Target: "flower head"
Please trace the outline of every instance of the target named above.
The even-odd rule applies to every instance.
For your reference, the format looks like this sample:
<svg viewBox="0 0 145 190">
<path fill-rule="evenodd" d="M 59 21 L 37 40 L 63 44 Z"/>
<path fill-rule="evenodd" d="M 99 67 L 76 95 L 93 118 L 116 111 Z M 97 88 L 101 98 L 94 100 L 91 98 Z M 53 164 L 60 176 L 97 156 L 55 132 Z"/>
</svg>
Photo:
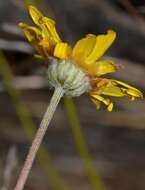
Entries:
<svg viewBox="0 0 145 190">
<path fill-rule="evenodd" d="M 67 43 L 62 41 L 57 32 L 55 26 L 55 22 L 51 19 L 46 17 L 42 14 L 33 6 L 29 6 L 29 12 L 33 21 L 37 27 L 30 26 L 24 23 L 20 23 L 19 25 L 24 32 L 28 40 L 37 51 L 40 57 L 46 60 L 53 58 L 52 62 L 48 68 L 48 76 L 50 85 L 54 87 L 61 85 L 64 89 L 66 95 L 73 96 L 78 96 L 85 92 L 91 97 L 91 99 L 95 104 L 97 109 L 101 108 L 100 107 L 101 103 L 106 104 L 108 111 L 112 111 L 113 107 L 113 102 L 105 96 L 114 96 L 119 97 L 128 96 L 132 100 L 138 97 L 143 98 L 143 94 L 137 89 L 123 82 L 117 80 L 111 79 L 102 78 L 102 75 L 114 72 L 118 70 L 119 66 L 111 61 L 109 60 L 102 60 L 100 59 L 107 49 L 111 46 L 114 41 L 116 37 L 116 33 L 112 30 L 108 30 L 106 34 L 99 35 L 89 34 L 84 37 L 77 42 L 73 48 Z"/>
</svg>

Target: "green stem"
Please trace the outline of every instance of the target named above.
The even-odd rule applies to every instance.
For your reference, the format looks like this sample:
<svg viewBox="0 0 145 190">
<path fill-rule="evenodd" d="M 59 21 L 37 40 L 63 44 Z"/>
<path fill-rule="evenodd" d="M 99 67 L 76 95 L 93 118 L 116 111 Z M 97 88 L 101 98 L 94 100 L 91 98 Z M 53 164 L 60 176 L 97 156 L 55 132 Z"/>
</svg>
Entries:
<svg viewBox="0 0 145 190">
<path fill-rule="evenodd" d="M 28 175 L 29 174 L 32 167 L 32 165 L 36 156 L 36 154 L 42 142 L 44 136 L 46 132 L 50 122 L 53 116 L 59 102 L 63 95 L 63 89 L 61 87 L 57 87 L 59 88 L 56 88 L 53 95 L 49 105 L 45 113 L 41 123 L 39 129 L 38 129 L 31 146 L 28 154 L 26 160 L 22 169 L 19 177 L 15 188 L 13 189 L 16 190 L 23 190 L 25 184 L 27 179 Z"/>
<path fill-rule="evenodd" d="M 95 166 L 87 149 L 87 146 L 84 139 L 79 122 L 76 112 L 74 104 L 71 98 L 65 97 L 64 100 L 65 105 L 69 119 L 71 125 L 74 138 L 75 142 L 81 157 L 84 163 L 84 165 L 88 174 L 89 179 L 91 183 L 95 190 L 105 190 L 105 187 L 99 175 L 97 175 L 96 171 Z"/>
</svg>

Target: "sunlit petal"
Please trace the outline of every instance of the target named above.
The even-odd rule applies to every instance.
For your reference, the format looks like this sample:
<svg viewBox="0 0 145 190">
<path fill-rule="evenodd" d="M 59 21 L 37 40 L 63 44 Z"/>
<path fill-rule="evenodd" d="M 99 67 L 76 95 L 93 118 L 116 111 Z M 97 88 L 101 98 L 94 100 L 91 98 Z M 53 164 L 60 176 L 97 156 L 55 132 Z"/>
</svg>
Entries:
<svg viewBox="0 0 145 190">
<path fill-rule="evenodd" d="M 55 48 L 54 51 L 54 56 L 61 59 L 67 59 L 69 56 L 71 52 L 71 48 L 69 47 L 67 43 L 61 43 L 63 42 L 59 43 L 58 43 Z"/>
<path fill-rule="evenodd" d="M 29 6 L 29 12 L 32 19 L 35 24 L 39 26 L 43 17 L 44 17 L 42 13 L 35 7 L 33 6 Z"/>
<path fill-rule="evenodd" d="M 115 39 L 116 37 L 116 33 L 114 31 L 110 30 L 109 30 L 106 35 L 98 35 L 96 38 L 96 42 L 94 47 L 90 55 L 86 58 L 85 62 L 89 64 L 91 64 L 93 62 L 97 61 L 105 52 L 111 45 Z M 88 45 L 89 47 L 89 44 Z"/>
<path fill-rule="evenodd" d="M 88 72 L 92 75 L 100 76 L 105 74 L 110 73 L 117 71 L 118 67 L 119 66 L 115 65 L 112 61 L 106 60 L 101 61 L 94 62 L 91 64 L 86 64 L 84 65 Z"/>
<path fill-rule="evenodd" d="M 96 36 L 91 34 L 88 35 L 84 38 L 83 38 L 77 42 L 73 49 L 72 55 L 72 59 L 78 61 L 80 63 L 81 61 L 83 65 L 83 62 L 85 65 L 84 59 L 85 61 L 85 59 L 92 51 L 95 45 L 96 41 Z"/>
<path fill-rule="evenodd" d="M 96 74 L 99 75 L 104 75 L 105 74 L 114 72 L 118 69 L 117 65 L 115 65 L 112 61 L 106 60 L 102 60 L 104 61 L 100 61 L 96 62 Z"/>
</svg>

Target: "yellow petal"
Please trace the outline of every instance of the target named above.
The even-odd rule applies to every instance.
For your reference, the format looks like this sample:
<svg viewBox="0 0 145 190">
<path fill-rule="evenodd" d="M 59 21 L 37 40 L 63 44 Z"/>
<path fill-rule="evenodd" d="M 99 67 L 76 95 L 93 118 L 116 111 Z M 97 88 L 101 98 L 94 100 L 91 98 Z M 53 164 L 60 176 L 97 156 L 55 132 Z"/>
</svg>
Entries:
<svg viewBox="0 0 145 190">
<path fill-rule="evenodd" d="M 65 43 L 61 42 L 62 43 L 57 43 L 57 44 L 54 50 L 54 56 L 61 59 L 67 59 L 69 57 L 71 50 L 71 48 L 67 45 L 69 44 Z"/>
<path fill-rule="evenodd" d="M 92 101 L 95 105 L 97 110 L 99 110 L 101 105 L 101 102 L 96 99 L 91 98 Z"/>
<path fill-rule="evenodd" d="M 92 64 L 84 64 L 84 62 L 82 66 L 89 74 L 98 76 L 103 75 L 109 73 L 115 72 L 117 69 L 117 65 L 116 65 L 112 62 L 108 60 L 104 60 L 104 61 L 93 62 Z"/>
<path fill-rule="evenodd" d="M 37 8 L 33 6 L 29 6 L 29 12 L 35 24 L 39 26 L 42 30 L 43 34 L 44 34 L 45 38 L 49 39 L 51 37 L 53 38 L 55 42 L 60 42 L 61 40 L 59 36 L 56 31 L 55 27 L 55 23 L 54 20 L 51 19 L 44 16 L 41 13 Z"/>
<path fill-rule="evenodd" d="M 110 113 L 113 109 L 113 102 L 110 102 L 110 103 L 107 108 L 107 109 Z"/>
<path fill-rule="evenodd" d="M 26 36 L 28 40 L 28 41 L 32 42 L 35 41 L 39 41 L 41 38 L 41 34 L 40 30 L 35 27 L 30 26 L 24 23 L 19 23 L 19 27 L 22 29 Z"/>
<path fill-rule="evenodd" d="M 42 56 L 38 54 L 34 54 L 34 57 L 37 59 L 43 60 L 43 57 Z"/>
<path fill-rule="evenodd" d="M 47 34 L 45 35 L 48 35 L 48 31 L 49 32 L 52 38 L 53 38 L 56 43 L 61 42 L 61 40 L 56 30 L 55 26 L 55 22 L 53 20 L 46 17 L 43 17 L 42 22 L 43 25 L 42 26 L 43 32 Z"/>
<path fill-rule="evenodd" d="M 96 75 L 103 75 L 109 73 L 115 72 L 117 69 L 117 65 L 115 65 L 112 61 L 106 60 L 102 61 L 100 61 L 96 62 Z"/>
<path fill-rule="evenodd" d="M 133 87 L 132 86 L 125 83 L 124 82 L 112 79 L 109 79 L 109 81 L 113 84 L 111 85 L 118 86 L 119 86 L 121 90 L 125 92 L 125 93 L 134 97 L 138 97 L 143 98 L 143 94 L 141 93 L 142 92 L 137 89 Z"/>
<path fill-rule="evenodd" d="M 102 102 L 107 106 L 107 110 L 111 112 L 113 108 L 113 103 L 108 99 L 106 99 L 103 97 L 94 92 L 90 92 L 89 95 L 90 95 L 93 100 L 94 98 L 94 101 L 93 101 L 95 104 L 96 105 L 95 100 L 97 100 L 96 103 L 98 101 Z M 98 106 L 98 105 L 97 104 L 97 106 Z"/>
<path fill-rule="evenodd" d="M 94 47 L 90 55 L 86 58 L 85 62 L 89 64 L 93 62 L 94 62 L 100 58 L 111 45 L 115 39 L 116 37 L 116 33 L 114 31 L 110 30 L 109 30 L 106 35 L 98 35 L 96 38 L 96 42 Z M 89 44 L 88 45 L 89 47 Z"/>
<path fill-rule="evenodd" d="M 111 87 L 105 87 L 100 89 L 101 94 L 105 95 L 112 96 L 120 97 L 125 96 L 125 95 L 119 87 L 113 86 L 109 86 Z"/>
<path fill-rule="evenodd" d="M 29 12 L 31 17 L 35 24 L 39 26 L 43 17 L 44 17 L 42 13 L 35 7 L 33 6 L 29 6 Z"/>
<path fill-rule="evenodd" d="M 96 99 L 102 102 L 106 105 L 108 105 L 109 101 L 109 100 L 104 98 L 104 97 L 101 96 L 96 93 L 90 93 L 92 98 Z"/>
<path fill-rule="evenodd" d="M 47 49 L 49 48 L 50 44 L 48 40 L 44 39 L 42 39 L 39 43 L 39 45 Z"/>
<path fill-rule="evenodd" d="M 72 55 L 72 59 L 74 59 L 76 61 L 80 62 L 84 62 L 84 60 L 92 51 L 96 42 L 96 36 L 91 34 L 88 35 L 84 38 L 78 41 L 74 47 L 73 50 Z"/>
</svg>

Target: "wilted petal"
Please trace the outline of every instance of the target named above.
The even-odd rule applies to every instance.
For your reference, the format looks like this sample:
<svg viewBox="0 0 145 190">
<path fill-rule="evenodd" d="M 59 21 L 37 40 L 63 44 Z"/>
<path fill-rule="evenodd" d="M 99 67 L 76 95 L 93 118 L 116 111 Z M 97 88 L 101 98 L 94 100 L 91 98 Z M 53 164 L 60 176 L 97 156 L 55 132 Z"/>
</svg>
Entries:
<svg viewBox="0 0 145 190">
<path fill-rule="evenodd" d="M 97 110 L 99 110 L 101 106 L 101 102 L 99 100 L 92 98 L 91 99 L 92 101 L 95 105 Z"/>
<path fill-rule="evenodd" d="M 44 39 L 43 38 L 41 31 L 35 27 L 30 26 L 24 23 L 19 23 L 19 26 L 23 31 L 28 40 L 36 50 L 44 59 L 48 59 L 48 57 L 52 55 L 51 50 L 53 48 L 49 45 L 51 45 L 48 40 Z"/>
<path fill-rule="evenodd" d="M 111 87 L 105 87 L 100 89 L 101 94 L 105 95 L 112 96 L 120 97 L 125 96 L 125 95 L 119 87 L 113 86 L 109 86 Z"/>
<path fill-rule="evenodd" d="M 113 86 L 118 86 L 122 91 L 123 92 L 127 95 L 129 95 L 133 97 L 138 97 L 143 98 L 143 94 L 137 89 L 133 87 L 132 86 L 125 83 L 124 82 L 112 79 L 109 79 L 109 80 Z"/>
<path fill-rule="evenodd" d="M 55 26 L 55 22 L 52 22 L 52 20 L 46 17 L 43 17 L 42 22 L 42 26 L 41 24 L 42 30 L 43 32 L 46 37 L 48 37 L 46 36 L 50 37 L 57 43 L 61 42 L 61 40 L 56 30 Z"/>
<path fill-rule="evenodd" d="M 51 19 L 44 16 L 41 13 L 37 8 L 33 6 L 29 6 L 29 12 L 35 24 L 39 26 L 42 30 L 43 34 L 45 37 L 45 38 L 49 39 L 48 38 L 52 37 L 56 43 L 61 41 L 60 37 L 59 36 L 56 31 L 55 26 L 55 24 L 54 20 Z"/>
<path fill-rule="evenodd" d="M 35 27 L 30 26 L 24 23 L 19 23 L 19 27 L 22 29 L 25 34 L 25 35 L 27 38 L 29 42 L 33 42 L 37 41 L 37 42 L 41 39 L 42 35 L 41 36 L 41 31 Z"/>
<path fill-rule="evenodd" d="M 43 17 L 44 17 L 42 13 L 35 7 L 33 6 L 29 6 L 29 12 L 31 17 L 35 24 L 39 26 Z"/>
<path fill-rule="evenodd" d="M 113 107 L 113 103 L 108 99 L 106 99 L 100 95 L 98 95 L 98 94 L 94 92 L 90 92 L 89 94 L 91 97 L 91 98 L 95 104 L 97 108 L 98 107 L 99 109 L 99 106 L 98 101 L 102 102 L 107 106 L 107 110 L 110 111 L 112 111 Z"/>
</svg>

